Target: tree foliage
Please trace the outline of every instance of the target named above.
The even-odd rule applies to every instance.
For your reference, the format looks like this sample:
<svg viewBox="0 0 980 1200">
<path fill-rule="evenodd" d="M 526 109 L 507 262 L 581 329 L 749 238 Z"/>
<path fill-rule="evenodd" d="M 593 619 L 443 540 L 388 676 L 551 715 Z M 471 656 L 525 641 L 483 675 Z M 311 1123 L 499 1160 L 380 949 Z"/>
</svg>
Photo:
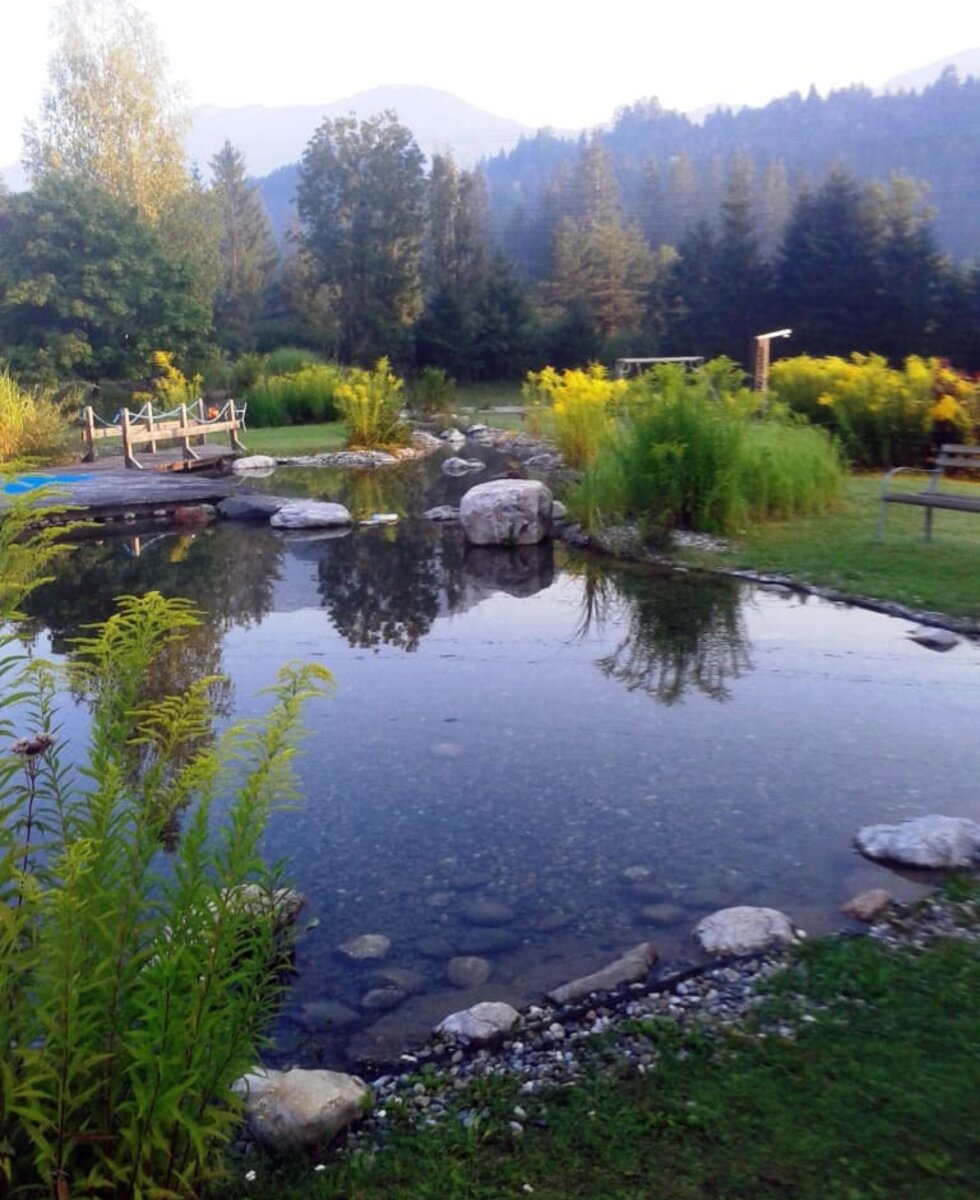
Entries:
<svg viewBox="0 0 980 1200">
<path fill-rule="evenodd" d="M 187 186 L 187 163 L 182 139 L 188 122 L 166 77 L 166 61 L 151 22 L 130 0 L 65 0 L 56 16 L 56 47 L 49 64 L 49 86 L 44 95 L 39 119 L 28 124 L 24 141 L 24 163 L 32 180 L 52 171 L 97 183 L 115 198 L 135 206 L 150 221 L 158 220 L 168 200 Z"/>
<path fill-rule="evenodd" d="M 10 197 L 5 215 L 0 216 L 0 341 L 13 366 L 35 377 L 124 377 L 143 374 L 152 351 L 164 345 L 178 352 L 186 350 L 208 332 L 210 311 L 193 296 L 193 268 L 166 255 L 159 234 L 142 221 L 135 210 L 88 181 L 51 175 L 38 180 L 31 191 Z"/>
<path fill-rule="evenodd" d="M 422 308 L 421 267 L 425 188 L 422 154 L 409 131 L 389 112 L 359 122 L 354 116 L 323 121 L 303 153 L 296 201 L 302 226 L 302 241 L 313 267 L 317 286 L 325 296 L 334 321 L 335 349 L 345 361 L 363 362 L 404 352 L 411 327 Z"/>
</svg>

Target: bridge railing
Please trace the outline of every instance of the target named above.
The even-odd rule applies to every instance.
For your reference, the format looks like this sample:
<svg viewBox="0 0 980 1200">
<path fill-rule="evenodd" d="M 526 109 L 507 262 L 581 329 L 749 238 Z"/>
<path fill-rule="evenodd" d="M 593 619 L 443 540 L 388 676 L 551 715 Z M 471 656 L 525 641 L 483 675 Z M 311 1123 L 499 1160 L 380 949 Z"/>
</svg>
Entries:
<svg viewBox="0 0 980 1200">
<path fill-rule="evenodd" d="M 184 460 L 190 462 L 201 459 L 194 447 L 204 445 L 209 433 L 228 432 L 232 451 L 241 453 L 245 450 L 237 435 L 245 426 L 246 406 L 229 399 L 221 404 L 206 408 L 203 399 L 190 405 L 182 404 L 169 411 L 155 412 L 152 403 L 148 401 L 136 412 L 123 407 L 111 422 L 98 415 L 90 405 L 83 409 L 80 419 L 83 442 L 85 446 L 84 461 L 95 461 L 97 443 L 107 440 L 121 439 L 125 466 L 136 469 L 143 469 L 134 452 L 136 447 L 147 447 L 150 453 L 156 453 L 161 441 L 175 441 L 179 443 Z"/>
</svg>

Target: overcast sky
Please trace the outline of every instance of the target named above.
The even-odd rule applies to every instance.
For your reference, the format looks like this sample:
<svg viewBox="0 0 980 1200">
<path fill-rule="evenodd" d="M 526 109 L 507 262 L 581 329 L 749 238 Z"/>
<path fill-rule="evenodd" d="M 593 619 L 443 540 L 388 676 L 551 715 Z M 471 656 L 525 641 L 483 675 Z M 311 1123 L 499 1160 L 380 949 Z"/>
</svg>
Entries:
<svg viewBox="0 0 980 1200">
<path fill-rule="evenodd" d="M 172 79 L 183 84 L 190 105 L 326 103 L 381 84 L 420 84 L 443 89 L 492 112 L 536 126 L 583 128 L 608 120 L 617 107 L 653 95 L 666 107 L 686 111 L 716 102 L 756 104 L 814 84 L 822 92 L 860 81 L 876 88 L 894 75 L 980 44 L 980 5 L 974 0 L 822 0 L 805 4 L 782 0 L 604 0 L 587 4 L 574 0 L 366 0 L 278 0 L 265 6 L 244 0 L 143 0 L 168 53 Z M 60 0 L 0 0 L 0 29 L 5 56 L 0 77 L 0 164 L 18 161 L 23 121 L 36 112 L 51 52 L 50 19 Z"/>
</svg>

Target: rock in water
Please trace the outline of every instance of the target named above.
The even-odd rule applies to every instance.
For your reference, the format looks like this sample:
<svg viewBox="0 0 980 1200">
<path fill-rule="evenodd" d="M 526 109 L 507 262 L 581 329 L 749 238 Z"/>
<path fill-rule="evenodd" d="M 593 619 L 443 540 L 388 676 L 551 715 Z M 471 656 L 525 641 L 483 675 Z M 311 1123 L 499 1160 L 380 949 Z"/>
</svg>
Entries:
<svg viewBox="0 0 980 1200">
<path fill-rule="evenodd" d="M 233 1084 L 233 1090 L 244 1099 L 247 1122 L 256 1139 L 271 1149 L 282 1151 L 313 1148 L 332 1139 L 343 1129 L 364 1115 L 370 1089 L 359 1077 L 333 1071 L 293 1069 L 285 1072 L 258 1068 Z"/>
<path fill-rule="evenodd" d="M 519 1019 L 518 1011 L 505 1002 L 481 1002 L 468 1009 L 448 1015 L 436 1028 L 435 1033 L 451 1035 L 466 1041 L 481 1043 L 491 1042 L 507 1033 Z"/>
<path fill-rule="evenodd" d="M 468 988 L 477 987 L 486 982 L 491 973 L 491 965 L 486 959 L 476 956 L 459 956 L 450 959 L 447 969 L 447 975 L 450 982 L 455 986 L 461 988 Z"/>
<path fill-rule="evenodd" d="M 788 917 L 778 910 L 763 907 L 735 906 L 712 913 L 697 924 L 692 932 L 695 940 L 707 954 L 724 956 L 745 954 L 795 942 L 797 935 Z"/>
<path fill-rule="evenodd" d="M 572 981 L 549 992 L 547 997 L 558 1005 L 586 997 L 592 993 L 612 990 L 626 983 L 636 982 L 645 978 L 659 956 L 652 942 L 645 942 L 634 947 L 624 955 L 593 974 Z"/>
<path fill-rule="evenodd" d="M 484 470 L 486 465 L 481 460 L 466 460 L 460 457 L 454 456 L 445 460 L 441 466 L 441 472 L 446 475 L 456 477 L 472 472 Z"/>
<path fill-rule="evenodd" d="M 270 523 L 274 528 L 325 528 L 343 526 L 352 524 L 351 514 L 344 506 L 338 503 L 318 501 L 290 501 L 272 515 Z"/>
<path fill-rule="evenodd" d="M 885 888 L 873 888 L 856 895 L 839 907 L 841 914 L 860 921 L 870 922 L 891 904 L 892 897 Z"/>
<path fill-rule="evenodd" d="M 275 458 L 270 456 L 257 454 L 234 459 L 231 464 L 231 471 L 246 474 L 253 471 L 270 472 L 276 468 L 277 462 Z"/>
<path fill-rule="evenodd" d="M 942 652 L 950 650 L 959 643 L 959 638 L 951 631 L 941 628 L 926 626 L 921 626 L 908 635 L 910 639 L 918 644 L 930 649 Z"/>
<path fill-rule="evenodd" d="M 385 958 L 390 950 L 391 942 L 389 938 L 380 934 L 363 934 L 341 944 L 338 948 L 338 952 L 345 957 L 355 961 L 378 960 Z"/>
<path fill-rule="evenodd" d="M 223 499 L 217 506 L 221 516 L 229 519 L 267 521 L 277 512 L 289 502 L 286 498 L 256 493 L 244 493 Z"/>
<path fill-rule="evenodd" d="M 892 825 L 877 825 L 861 828 L 855 838 L 856 847 L 868 857 L 876 860 L 928 868 L 968 868 L 980 860 L 980 824 L 968 819 L 933 814 Z"/>
<path fill-rule="evenodd" d="M 465 493 L 460 504 L 460 518 L 466 538 L 472 544 L 483 546 L 535 545 L 551 537 L 553 497 L 548 488 L 537 480 L 501 479 L 477 485 Z"/>
</svg>

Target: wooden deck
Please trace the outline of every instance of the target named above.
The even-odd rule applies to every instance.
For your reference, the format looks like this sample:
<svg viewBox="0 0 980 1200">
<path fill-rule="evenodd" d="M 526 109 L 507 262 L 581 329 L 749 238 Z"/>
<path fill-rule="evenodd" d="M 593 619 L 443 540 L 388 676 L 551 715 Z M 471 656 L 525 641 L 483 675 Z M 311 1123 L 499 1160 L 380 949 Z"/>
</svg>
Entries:
<svg viewBox="0 0 980 1200">
<path fill-rule="evenodd" d="M 23 477 L 31 482 L 31 491 L 24 493 L 39 505 L 47 503 L 70 506 L 72 511 L 59 516 L 58 521 L 85 520 L 98 522 L 172 520 L 177 509 L 204 503 L 213 504 L 244 489 L 241 481 L 232 476 L 209 477 L 198 474 L 176 473 L 167 468 L 135 470 L 103 460 L 94 464 L 75 464 L 61 468 L 26 473 Z M 12 496 L 0 489 L 0 512 L 12 502 Z M 50 488 L 41 489 L 45 479 L 51 479 Z"/>
</svg>

